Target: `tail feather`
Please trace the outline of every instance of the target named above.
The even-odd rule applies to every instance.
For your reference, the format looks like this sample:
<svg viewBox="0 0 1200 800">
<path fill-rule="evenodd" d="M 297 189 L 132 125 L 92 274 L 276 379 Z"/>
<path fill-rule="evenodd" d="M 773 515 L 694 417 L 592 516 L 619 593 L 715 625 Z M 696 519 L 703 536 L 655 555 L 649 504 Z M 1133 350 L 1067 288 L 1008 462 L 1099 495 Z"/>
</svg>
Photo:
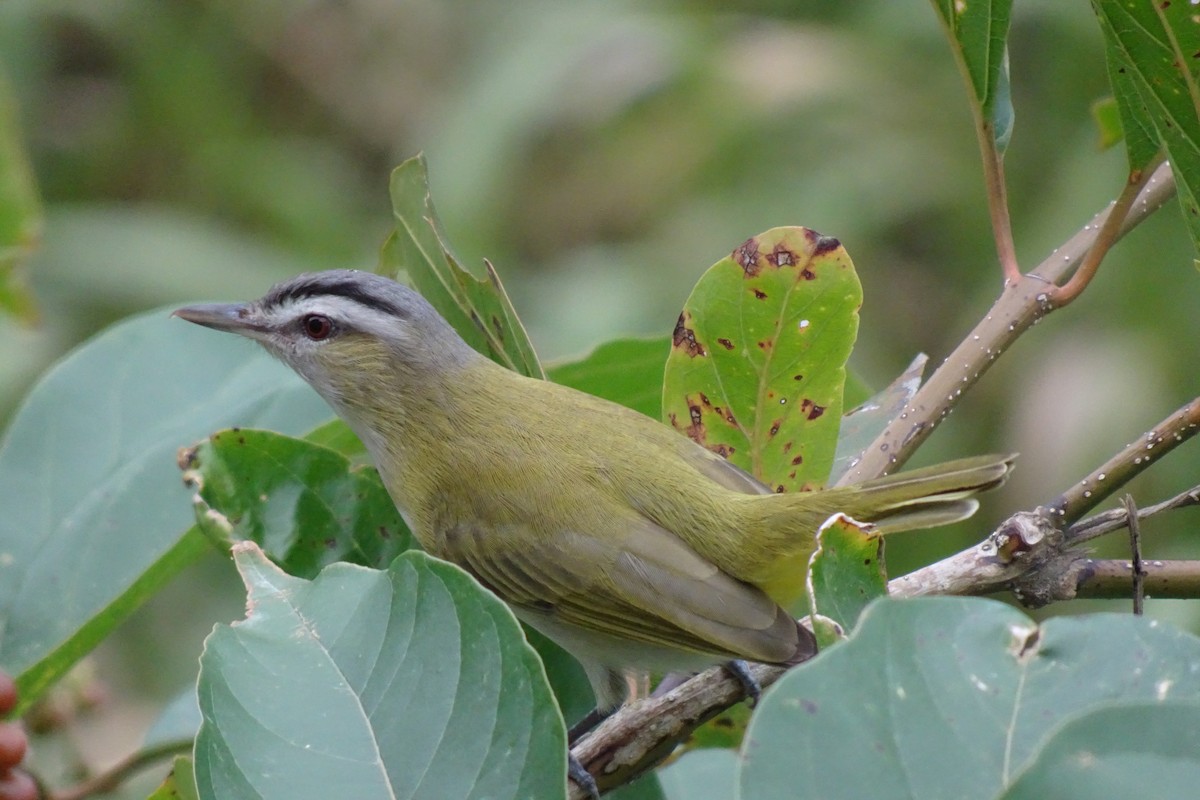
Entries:
<svg viewBox="0 0 1200 800">
<path fill-rule="evenodd" d="M 949 524 L 970 517 L 979 506 L 972 495 L 1004 484 L 1016 455 L 977 456 L 891 475 L 865 482 L 850 490 L 855 500 L 847 504 L 846 512 L 862 520 L 875 523 L 886 533 Z"/>
</svg>

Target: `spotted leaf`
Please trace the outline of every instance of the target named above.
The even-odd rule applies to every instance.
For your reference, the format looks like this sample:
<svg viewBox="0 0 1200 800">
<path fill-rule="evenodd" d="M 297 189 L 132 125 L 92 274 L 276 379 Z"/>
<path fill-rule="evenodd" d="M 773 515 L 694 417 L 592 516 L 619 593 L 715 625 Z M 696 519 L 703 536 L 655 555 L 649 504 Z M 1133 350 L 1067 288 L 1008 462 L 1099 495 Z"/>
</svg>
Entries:
<svg viewBox="0 0 1200 800">
<path fill-rule="evenodd" d="M 821 486 L 828 480 L 836 449 L 846 375 L 845 364 L 856 336 L 862 291 L 849 256 L 837 240 L 800 227 L 775 228 L 746 241 L 704 274 L 688 299 L 675 329 L 664 381 L 663 419 L 701 444 L 736 463 L 778 491 L 802 490 Z"/>
</svg>

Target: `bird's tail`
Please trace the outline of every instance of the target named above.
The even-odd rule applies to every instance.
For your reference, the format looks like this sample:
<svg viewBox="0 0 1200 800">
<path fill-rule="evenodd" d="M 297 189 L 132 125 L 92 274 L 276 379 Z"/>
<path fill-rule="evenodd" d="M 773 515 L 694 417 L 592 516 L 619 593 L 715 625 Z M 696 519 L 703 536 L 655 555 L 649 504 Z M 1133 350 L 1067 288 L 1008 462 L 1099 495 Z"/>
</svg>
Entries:
<svg viewBox="0 0 1200 800">
<path fill-rule="evenodd" d="M 946 525 L 970 517 L 979 506 L 974 494 L 999 486 L 1006 481 L 1016 455 L 993 454 L 966 458 L 918 469 L 897 473 L 850 487 L 831 489 L 824 493 L 832 509 L 840 510 L 860 521 L 873 523 L 884 533 Z"/>
</svg>

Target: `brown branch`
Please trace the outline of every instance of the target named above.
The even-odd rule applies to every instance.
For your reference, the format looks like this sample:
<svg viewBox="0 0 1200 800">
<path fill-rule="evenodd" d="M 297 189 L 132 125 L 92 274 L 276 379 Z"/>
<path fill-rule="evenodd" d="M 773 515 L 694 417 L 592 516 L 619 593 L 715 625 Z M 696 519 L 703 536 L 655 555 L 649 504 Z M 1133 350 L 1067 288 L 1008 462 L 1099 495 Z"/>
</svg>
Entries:
<svg viewBox="0 0 1200 800">
<path fill-rule="evenodd" d="M 1093 246 L 1109 215 L 1105 210 L 1038 266 L 1015 283 L 1006 285 L 1001 295 L 988 313 L 918 391 L 906 408 L 866 449 L 858 463 L 838 480 L 837 485 L 859 483 L 899 468 L 957 403 L 960 398 L 1016 339 L 1053 308 L 1050 294 L 1057 282 L 1079 264 Z M 1149 216 L 1172 196 L 1176 186 L 1168 164 L 1162 164 L 1151 176 L 1118 229 L 1118 236 L 1122 236 Z"/>
<path fill-rule="evenodd" d="M 715 667 L 700 674 L 667 693 L 632 703 L 604 721 L 572 750 L 572 754 L 594 777 L 602 792 L 629 782 L 657 765 L 697 727 L 744 698 L 744 687 L 722 667 Z M 785 673 L 785 668 L 750 663 L 750 673 L 764 689 Z M 569 800 L 587 800 L 588 794 L 580 787 L 571 782 Z"/>
<path fill-rule="evenodd" d="M 996 147 L 994 127 L 991 122 L 983 118 L 981 110 L 977 110 L 975 127 L 980 149 L 991 225 L 1005 285 L 1016 284 L 1022 276 L 1014 245 L 1004 172 L 1003 155 Z"/>
<path fill-rule="evenodd" d="M 1142 561 L 1142 577 L 1140 582 L 1144 588 L 1145 597 L 1164 599 L 1194 599 L 1200 596 L 1200 561 L 1194 560 Z M 1084 572 L 1076 589 L 1075 598 L 1102 598 L 1127 597 L 1134 580 L 1132 562 L 1123 560 L 1088 560 L 1084 566 Z"/>
<path fill-rule="evenodd" d="M 1049 290 L 1049 302 L 1055 308 L 1066 306 L 1080 295 L 1095 275 L 1102 260 L 1120 236 L 1121 229 L 1132 207 L 1148 181 L 1164 160 L 1160 155 L 1143 169 L 1131 173 L 1125 187 L 1111 207 L 1095 239 L 1079 266 L 1066 283 Z"/>
<path fill-rule="evenodd" d="M 194 744 L 192 739 L 169 742 L 150 748 L 138 751 L 126 757 L 104 772 L 89 778 L 73 786 L 46 793 L 47 800 L 85 800 L 96 795 L 114 791 L 133 775 L 155 763 L 173 756 L 190 753 Z"/>
<path fill-rule="evenodd" d="M 1200 431 L 1200 397 L 1180 408 L 1138 439 L 1128 445 L 1082 480 L 1064 492 L 1048 506 L 1058 515 L 1059 525 L 1071 525 L 1077 520 L 1134 477 Z"/>
<path fill-rule="evenodd" d="M 1123 507 L 1126 512 L 1127 518 L 1131 552 L 1130 571 L 1132 580 L 1133 614 L 1139 616 L 1143 615 L 1145 594 L 1144 589 L 1144 579 L 1146 575 L 1143 563 L 1141 546 L 1140 525 L 1135 502 L 1132 496 L 1127 494 L 1123 499 Z"/>
</svg>

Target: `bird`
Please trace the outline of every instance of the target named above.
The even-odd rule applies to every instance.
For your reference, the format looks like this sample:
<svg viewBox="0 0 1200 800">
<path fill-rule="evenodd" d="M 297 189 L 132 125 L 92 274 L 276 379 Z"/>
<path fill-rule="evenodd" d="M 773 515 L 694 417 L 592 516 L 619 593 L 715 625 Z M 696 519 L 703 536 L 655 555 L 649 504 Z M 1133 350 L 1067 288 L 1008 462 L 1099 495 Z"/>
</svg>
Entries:
<svg viewBox="0 0 1200 800">
<path fill-rule="evenodd" d="M 742 469 L 672 428 L 627 407 L 545 380 L 519 375 L 472 349 L 419 293 L 387 277 L 351 269 L 302 274 L 276 285 L 255 302 L 189 306 L 173 313 L 186 321 L 253 339 L 305 379 L 361 439 L 403 519 L 425 552 L 458 565 L 510 606 L 517 617 L 559 644 L 580 662 L 594 691 L 598 719 L 626 702 L 631 673 L 693 672 L 735 659 L 791 666 L 815 655 L 816 639 L 787 609 L 803 591 L 804 573 L 818 527 L 837 512 L 888 531 L 950 523 L 971 515 L 978 505 L 972 494 L 1002 484 L 1012 465 L 1011 455 L 978 456 L 889 476 L 853 486 L 777 494 Z"/>
</svg>

